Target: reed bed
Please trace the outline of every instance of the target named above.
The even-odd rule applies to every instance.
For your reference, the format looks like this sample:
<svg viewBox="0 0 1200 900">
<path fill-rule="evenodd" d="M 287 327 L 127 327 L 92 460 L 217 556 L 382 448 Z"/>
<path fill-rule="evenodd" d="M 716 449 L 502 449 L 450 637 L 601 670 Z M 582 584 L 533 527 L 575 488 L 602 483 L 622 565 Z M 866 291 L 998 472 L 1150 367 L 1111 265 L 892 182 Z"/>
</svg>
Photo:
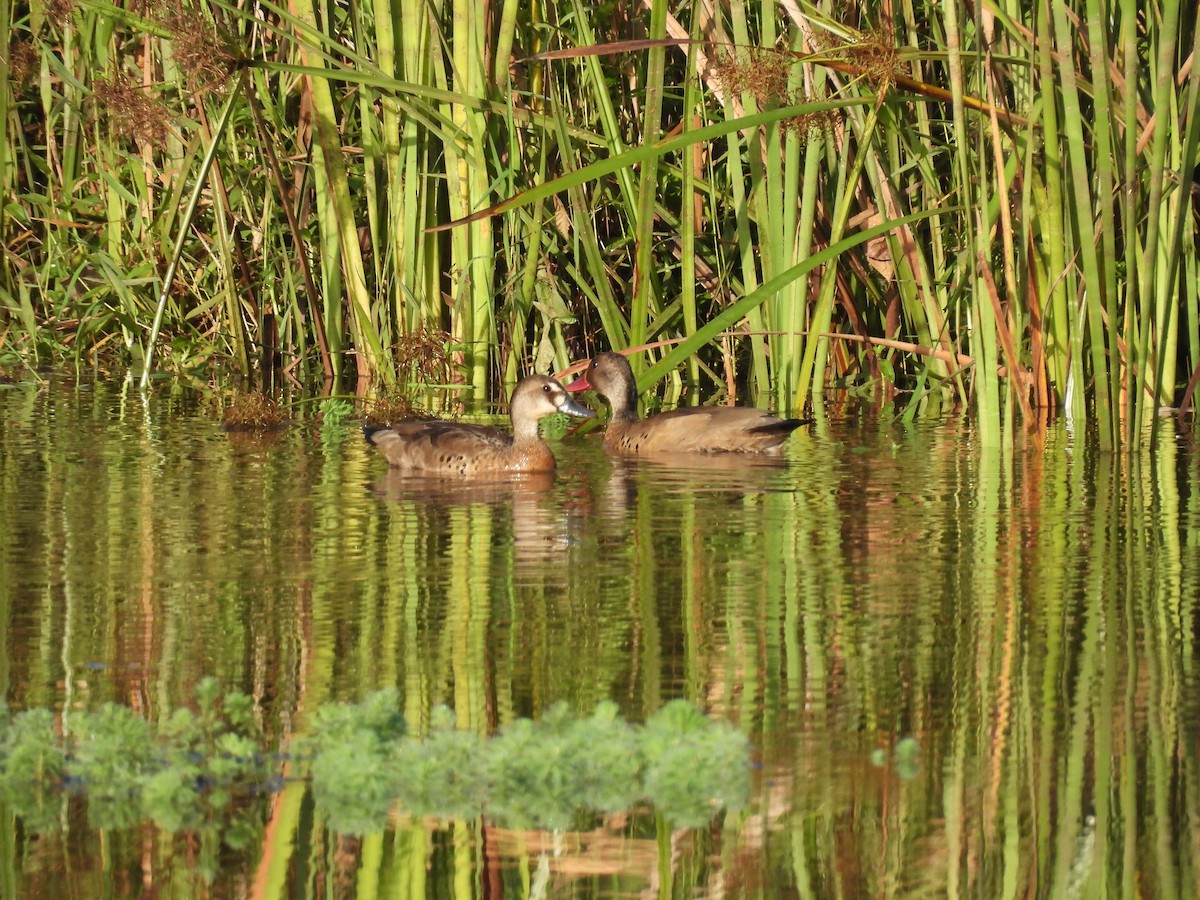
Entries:
<svg viewBox="0 0 1200 900">
<path fill-rule="evenodd" d="M 604 15 L 577 0 L 548 4 L 374 0 L 370 3 L 87 2 L 57 0 L 4 9 L 9 45 L 0 69 L 3 114 L 0 300 L 0 366 L 122 365 L 140 372 L 279 367 L 299 383 L 354 379 L 387 389 L 414 376 L 402 363 L 406 343 L 435 336 L 449 378 L 477 398 L 497 394 L 526 370 L 553 371 L 599 348 L 657 348 L 636 357 L 643 388 L 667 376 L 704 395 L 736 389 L 799 409 L 835 387 L 954 405 L 975 416 L 984 443 L 1003 443 L 1016 421 L 1035 426 L 1060 411 L 1106 446 L 1141 443 L 1161 406 L 1189 408 L 1200 373 L 1200 280 L 1193 179 L 1200 152 L 1200 84 L 1194 71 L 1196 8 L 1180 2 L 940 4 L 672 4 L 651 0 Z"/>
</svg>

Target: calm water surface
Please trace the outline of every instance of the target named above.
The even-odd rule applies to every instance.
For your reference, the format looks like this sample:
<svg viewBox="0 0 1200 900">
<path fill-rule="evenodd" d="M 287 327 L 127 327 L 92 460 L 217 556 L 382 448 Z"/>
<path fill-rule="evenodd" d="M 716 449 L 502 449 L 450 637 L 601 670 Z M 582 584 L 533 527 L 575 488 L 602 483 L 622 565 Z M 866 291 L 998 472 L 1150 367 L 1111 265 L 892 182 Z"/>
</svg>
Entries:
<svg viewBox="0 0 1200 900">
<path fill-rule="evenodd" d="M 159 385 L 146 400 L 126 385 L 0 385 L 0 687 L 11 710 L 45 706 L 62 713 L 117 700 L 160 722 L 206 674 L 251 695 L 272 746 L 303 732 L 315 707 L 396 685 L 412 729 L 421 732 L 434 705 L 450 704 L 464 725 L 486 733 L 563 700 L 583 712 L 609 698 L 635 723 L 680 696 L 746 731 L 755 749 L 755 794 L 749 807 L 706 828 L 670 834 L 670 886 L 663 883 L 653 816 L 641 810 L 564 834 L 499 829 L 486 823 L 397 820 L 387 833 L 356 840 L 325 829 L 301 781 L 263 802 L 260 830 L 249 848 L 223 851 L 215 870 L 201 866 L 194 841 L 144 826 L 125 832 L 94 832 L 74 802 L 55 833 L 34 833 L 1 807 L 0 885 L 20 897 L 631 897 L 1191 897 L 1200 891 L 1196 596 L 1200 595 L 1200 479 L 1194 447 L 1174 435 L 1142 459 L 1096 453 L 1055 425 L 1042 448 L 988 453 L 958 419 L 901 428 L 890 416 L 839 406 L 794 436 L 778 464 L 745 459 L 626 463 L 609 461 L 593 436 L 556 439 L 557 476 L 491 484 L 436 483 L 397 476 L 363 442 L 355 425 L 302 417 L 283 433 L 225 434 L 214 397 Z"/>
</svg>

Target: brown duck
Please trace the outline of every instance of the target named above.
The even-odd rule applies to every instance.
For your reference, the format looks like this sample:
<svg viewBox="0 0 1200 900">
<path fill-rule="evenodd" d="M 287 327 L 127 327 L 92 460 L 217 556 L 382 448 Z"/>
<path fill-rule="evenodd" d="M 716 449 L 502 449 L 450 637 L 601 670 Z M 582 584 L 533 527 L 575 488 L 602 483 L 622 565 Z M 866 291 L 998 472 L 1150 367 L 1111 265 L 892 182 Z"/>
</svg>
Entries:
<svg viewBox="0 0 1200 900">
<path fill-rule="evenodd" d="M 629 455 L 673 452 L 700 453 L 734 452 L 776 454 L 793 431 L 811 420 L 780 418 L 760 409 L 740 407 L 705 407 L 678 409 L 638 419 L 636 382 L 629 361 L 619 353 L 605 352 L 592 358 L 580 378 L 565 387 L 567 391 L 596 390 L 609 404 L 613 412 L 604 437 L 604 448 L 614 453 Z"/>
<path fill-rule="evenodd" d="M 387 429 L 363 428 L 366 439 L 380 451 L 392 466 L 402 470 L 440 475 L 472 476 L 480 474 L 546 472 L 555 469 L 556 463 L 552 450 L 538 434 L 538 420 L 557 413 L 583 418 L 593 417 L 596 413 L 574 400 L 557 381 L 545 376 L 534 375 L 521 379 L 510 398 L 511 434 L 498 428 L 439 420 L 412 420 L 400 422 Z"/>
</svg>

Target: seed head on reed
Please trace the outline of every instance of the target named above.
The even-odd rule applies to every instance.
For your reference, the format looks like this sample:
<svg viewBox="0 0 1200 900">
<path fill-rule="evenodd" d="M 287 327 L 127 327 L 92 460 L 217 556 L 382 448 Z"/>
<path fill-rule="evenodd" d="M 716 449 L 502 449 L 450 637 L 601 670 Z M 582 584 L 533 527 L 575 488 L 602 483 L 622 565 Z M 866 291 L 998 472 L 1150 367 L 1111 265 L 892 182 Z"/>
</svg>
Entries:
<svg viewBox="0 0 1200 900">
<path fill-rule="evenodd" d="M 790 106 L 813 102 L 817 99 L 806 95 L 788 85 L 794 60 L 769 48 L 755 48 L 744 61 L 739 62 L 731 53 L 714 64 L 715 73 L 725 90 L 731 93 L 749 92 L 760 106 Z M 782 120 L 778 125 L 783 131 L 794 133 L 803 139 L 815 129 L 831 126 L 840 119 L 836 111 L 829 110 L 795 116 Z"/>
<path fill-rule="evenodd" d="M 20 88 L 28 86 L 33 80 L 38 71 L 38 55 L 31 42 L 27 40 L 18 40 L 10 43 L 7 51 L 10 83 Z"/>
<path fill-rule="evenodd" d="M 395 358 L 399 369 L 413 381 L 422 381 L 434 383 L 444 383 L 450 379 L 451 359 L 449 350 L 450 336 L 445 332 L 424 327 L 402 335 L 397 340 L 394 347 Z"/>
<path fill-rule="evenodd" d="M 803 143 L 812 132 L 825 128 L 834 128 L 841 120 L 841 115 L 835 110 L 822 110 L 788 118 L 780 122 L 780 127 L 783 131 L 796 134 Z M 811 102 L 811 98 L 794 98 L 793 103 Z"/>
<path fill-rule="evenodd" d="M 102 111 L 117 133 L 153 145 L 161 144 L 165 138 L 168 124 L 173 118 L 172 112 L 162 101 L 150 95 L 145 88 L 138 85 L 105 80 L 99 80 L 93 83 L 93 96 L 97 109 Z"/>
<path fill-rule="evenodd" d="M 432 417 L 428 412 L 416 406 L 410 397 L 399 389 L 393 389 L 363 402 L 363 425 L 370 427 L 385 427 L 406 419 L 427 419 Z"/>
<path fill-rule="evenodd" d="M 892 41 L 886 41 L 874 35 L 866 34 L 860 40 L 843 46 L 841 50 L 849 61 L 860 67 L 864 78 L 883 92 L 888 90 L 898 74 L 907 74 L 907 66 L 900 58 L 899 52 Z"/>
<path fill-rule="evenodd" d="M 236 45 L 227 32 L 197 9 L 169 6 L 167 2 L 161 2 L 154 17 L 170 31 L 173 57 L 183 71 L 190 76 L 198 91 L 206 91 L 221 87 L 238 65 L 239 55 L 235 49 Z"/>
<path fill-rule="evenodd" d="M 74 0 L 47 0 L 43 8 L 44 14 L 47 20 L 62 26 L 67 24 L 75 7 Z"/>
<path fill-rule="evenodd" d="M 760 105 L 786 102 L 790 94 L 788 82 L 793 61 L 768 48 L 754 48 L 741 60 L 731 52 L 716 61 L 713 67 L 714 73 L 726 91 L 733 94 L 750 93 Z"/>
</svg>

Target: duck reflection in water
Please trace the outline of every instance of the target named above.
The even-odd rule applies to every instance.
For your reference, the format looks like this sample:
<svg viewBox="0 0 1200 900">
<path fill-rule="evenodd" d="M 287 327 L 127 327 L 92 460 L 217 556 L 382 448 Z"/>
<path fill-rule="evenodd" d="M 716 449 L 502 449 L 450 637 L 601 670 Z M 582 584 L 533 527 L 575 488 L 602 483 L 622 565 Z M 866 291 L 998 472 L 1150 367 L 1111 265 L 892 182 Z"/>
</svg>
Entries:
<svg viewBox="0 0 1200 900">
<path fill-rule="evenodd" d="M 414 545 L 441 552 L 442 543 L 437 537 L 482 528 L 486 530 L 488 556 L 497 547 L 511 540 L 514 564 L 546 569 L 547 560 L 554 560 L 553 569 L 562 569 L 560 554 L 573 542 L 572 517 L 560 506 L 555 489 L 557 479 L 554 472 L 516 473 L 497 473 L 469 478 L 433 476 L 390 467 L 373 484 L 373 492 L 414 524 L 422 535 L 436 540 L 417 540 Z"/>
<path fill-rule="evenodd" d="M 790 463 L 784 456 L 771 454 L 660 454 L 646 455 L 615 455 L 610 457 L 608 475 L 602 494 L 604 515 L 620 519 L 637 510 L 639 494 L 682 498 L 721 497 L 735 503 L 745 497 L 776 493 L 794 493 L 797 487 L 790 473 Z"/>
</svg>

